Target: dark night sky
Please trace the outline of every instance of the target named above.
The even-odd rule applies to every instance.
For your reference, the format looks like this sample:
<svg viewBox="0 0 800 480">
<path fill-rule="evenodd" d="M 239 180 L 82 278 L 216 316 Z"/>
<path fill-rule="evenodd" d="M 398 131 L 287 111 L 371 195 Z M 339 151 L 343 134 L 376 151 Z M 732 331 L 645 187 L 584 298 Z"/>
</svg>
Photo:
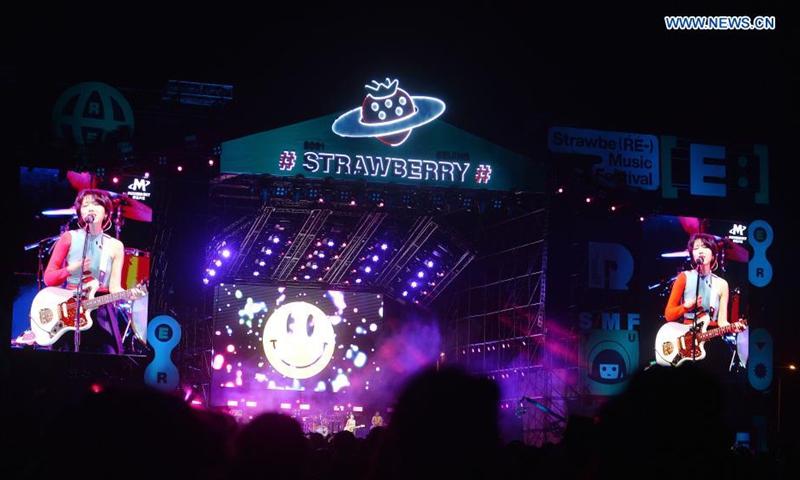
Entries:
<svg viewBox="0 0 800 480">
<path fill-rule="evenodd" d="M 792 17 L 770 6 L 726 3 L 719 7 L 638 7 L 576 6 L 564 1 L 547 8 L 519 1 L 517 8 L 494 2 L 475 9 L 454 9 L 434 13 L 407 5 L 369 6 L 360 10 L 335 3 L 323 7 L 267 6 L 249 12 L 219 3 L 214 11 L 196 4 L 184 10 L 123 5 L 114 13 L 86 8 L 79 12 L 58 5 L 43 12 L 3 12 L 0 33 L 0 77 L 4 91 L 7 133 L 36 142 L 50 135 L 48 120 L 54 99 L 66 88 L 83 80 L 105 82 L 125 92 L 151 92 L 155 98 L 168 79 L 234 85 L 234 99 L 225 109 L 216 134 L 225 140 L 343 111 L 363 98 L 362 86 L 372 80 L 396 76 L 407 91 L 444 99 L 449 108 L 441 120 L 521 153 L 533 156 L 541 150 L 547 125 L 559 125 L 747 143 L 769 143 L 773 167 L 789 159 L 788 140 L 796 114 L 797 46 Z M 747 15 L 776 15 L 777 31 L 666 31 L 664 14 Z M 773 201 L 777 209 L 785 208 L 784 175 L 775 175 Z"/>
<path fill-rule="evenodd" d="M 449 108 L 442 120 L 520 152 L 529 153 L 532 137 L 541 136 L 544 125 L 558 124 L 697 137 L 720 137 L 770 142 L 790 115 L 788 92 L 795 86 L 790 75 L 790 18 L 767 7 L 686 10 L 677 7 L 654 12 L 651 7 L 589 9 L 558 1 L 558 6 L 505 7 L 501 4 L 435 13 L 397 5 L 362 9 L 331 7 L 298 8 L 287 6 L 283 12 L 207 11 L 200 9 L 119 12 L 113 15 L 89 8 L 77 13 L 60 6 L 47 14 L 6 16 L 12 22 L 1 33 L 3 53 L 0 62 L 20 86 L 67 86 L 82 81 L 102 81 L 118 88 L 161 90 L 168 78 L 234 85 L 234 101 L 225 109 L 225 136 L 256 132 L 344 110 L 362 97 L 362 86 L 374 78 L 397 77 L 408 91 L 444 98 Z M 663 14 L 777 15 L 778 31 L 733 32 L 666 31 Z M 26 113 L 35 113 L 35 98 L 25 98 Z"/>
</svg>

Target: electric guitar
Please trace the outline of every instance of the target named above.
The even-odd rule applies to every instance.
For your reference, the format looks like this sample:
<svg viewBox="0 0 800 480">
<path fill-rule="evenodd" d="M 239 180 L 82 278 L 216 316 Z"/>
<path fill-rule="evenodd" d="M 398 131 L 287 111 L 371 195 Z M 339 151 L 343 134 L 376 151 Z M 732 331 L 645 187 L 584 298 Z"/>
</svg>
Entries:
<svg viewBox="0 0 800 480">
<path fill-rule="evenodd" d="M 131 289 L 94 298 L 96 292 L 99 286 L 99 281 L 92 279 L 81 289 L 72 290 L 58 287 L 46 287 L 39 291 L 33 299 L 30 313 L 31 329 L 35 336 L 35 341 L 38 345 L 45 346 L 52 345 L 67 332 L 76 330 L 77 295 L 82 293 L 79 331 L 89 330 L 93 323 L 91 313 L 100 306 L 120 300 L 134 300 L 142 297 L 147 294 L 146 284 L 142 283 Z"/>
<path fill-rule="evenodd" d="M 364 424 L 360 424 L 362 425 L 346 426 L 345 425 L 344 430 L 354 433 L 355 433 L 355 430 L 360 428 L 364 428 L 365 426 Z"/>
<path fill-rule="evenodd" d="M 655 343 L 656 363 L 663 366 L 680 366 L 684 361 L 700 360 L 707 356 L 704 347 L 705 341 L 731 333 L 737 333 L 743 331 L 747 328 L 747 319 L 742 319 L 738 322 L 732 323 L 726 326 L 717 328 L 709 331 L 707 327 L 707 320 L 697 321 L 697 332 L 693 331 L 693 325 L 685 325 L 679 322 L 667 322 L 658 330 Z"/>
</svg>

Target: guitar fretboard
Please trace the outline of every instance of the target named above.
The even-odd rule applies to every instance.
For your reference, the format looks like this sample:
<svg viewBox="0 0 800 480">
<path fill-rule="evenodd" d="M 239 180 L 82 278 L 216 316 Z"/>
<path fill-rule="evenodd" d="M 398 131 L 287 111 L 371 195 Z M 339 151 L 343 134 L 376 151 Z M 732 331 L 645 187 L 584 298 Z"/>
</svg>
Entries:
<svg viewBox="0 0 800 480">
<path fill-rule="evenodd" d="M 699 335 L 699 341 L 706 341 L 717 336 L 723 335 L 740 331 L 746 328 L 746 324 L 742 322 L 738 322 L 736 323 L 732 323 L 728 325 L 723 327 L 719 327 L 713 330 L 707 331 Z"/>
<path fill-rule="evenodd" d="M 86 299 L 82 301 L 82 304 L 85 309 L 94 309 L 107 303 L 114 302 L 119 300 L 126 299 L 131 295 L 131 290 L 124 290 L 126 291 L 118 292 L 113 294 L 109 294 L 94 298 L 90 299 Z"/>
</svg>

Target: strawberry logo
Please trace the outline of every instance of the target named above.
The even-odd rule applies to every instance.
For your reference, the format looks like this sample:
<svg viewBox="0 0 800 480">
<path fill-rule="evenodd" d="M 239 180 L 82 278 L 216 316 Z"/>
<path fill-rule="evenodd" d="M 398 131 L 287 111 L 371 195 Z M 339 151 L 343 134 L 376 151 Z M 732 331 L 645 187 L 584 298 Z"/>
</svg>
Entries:
<svg viewBox="0 0 800 480">
<path fill-rule="evenodd" d="M 398 87 L 398 80 L 391 81 L 387 78 L 385 84 L 373 80 L 373 85 L 368 85 L 364 87 L 372 92 L 365 97 L 361 109 L 362 121 L 367 124 L 386 124 L 397 121 L 410 116 L 415 112 L 414 102 L 410 95 L 404 90 Z M 375 137 L 380 141 L 388 145 L 395 146 L 402 144 L 411 133 L 411 128 L 395 134 Z"/>
<path fill-rule="evenodd" d="M 371 85 L 364 86 L 369 91 L 360 106 L 342 115 L 332 124 L 332 131 L 341 137 L 372 137 L 389 146 L 397 146 L 403 144 L 414 129 L 432 121 L 444 112 L 445 104 L 441 100 L 429 97 L 413 96 L 399 86 L 399 81 L 386 78 L 385 82 L 372 81 Z"/>
</svg>

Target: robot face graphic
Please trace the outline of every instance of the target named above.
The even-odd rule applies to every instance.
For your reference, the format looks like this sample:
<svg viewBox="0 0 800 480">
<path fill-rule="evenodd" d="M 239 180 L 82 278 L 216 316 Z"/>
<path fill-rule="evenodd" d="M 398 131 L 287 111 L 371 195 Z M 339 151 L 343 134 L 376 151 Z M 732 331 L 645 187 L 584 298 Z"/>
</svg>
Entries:
<svg viewBox="0 0 800 480">
<path fill-rule="evenodd" d="M 618 364 L 611 364 L 605 363 L 599 365 L 599 370 L 600 378 L 605 379 L 614 380 L 619 378 L 620 373 L 620 369 Z"/>
</svg>

